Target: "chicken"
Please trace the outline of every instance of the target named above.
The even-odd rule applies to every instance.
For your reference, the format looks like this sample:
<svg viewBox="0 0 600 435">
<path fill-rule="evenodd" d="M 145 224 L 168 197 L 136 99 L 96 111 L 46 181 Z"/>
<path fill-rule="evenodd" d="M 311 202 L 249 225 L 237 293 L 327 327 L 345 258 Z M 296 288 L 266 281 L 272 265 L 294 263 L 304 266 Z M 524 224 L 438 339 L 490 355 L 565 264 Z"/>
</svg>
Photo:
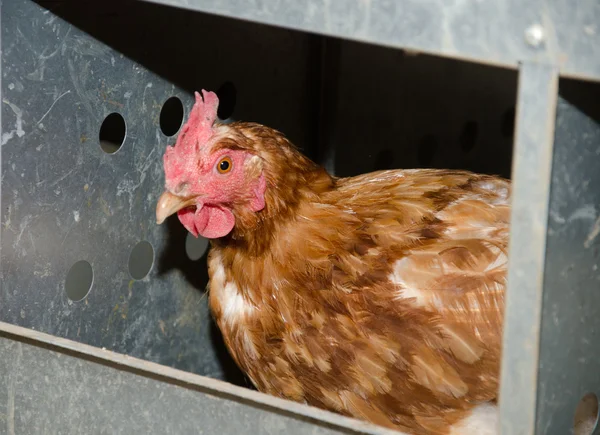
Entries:
<svg viewBox="0 0 600 435">
<path fill-rule="evenodd" d="M 157 204 L 157 224 L 174 213 L 189 232 L 212 240 L 208 259 L 210 308 L 233 358 L 259 391 L 362 419 L 407 433 L 424 435 L 497 433 L 497 409 L 510 211 L 510 182 L 502 178 L 463 171 L 424 169 L 380 171 L 348 178 L 335 178 L 302 154 L 280 132 L 255 123 L 237 122 L 225 125 L 217 121 L 218 98 L 213 92 L 195 93 L 196 102 L 173 148 L 168 146 L 164 156 L 165 190 Z"/>
</svg>

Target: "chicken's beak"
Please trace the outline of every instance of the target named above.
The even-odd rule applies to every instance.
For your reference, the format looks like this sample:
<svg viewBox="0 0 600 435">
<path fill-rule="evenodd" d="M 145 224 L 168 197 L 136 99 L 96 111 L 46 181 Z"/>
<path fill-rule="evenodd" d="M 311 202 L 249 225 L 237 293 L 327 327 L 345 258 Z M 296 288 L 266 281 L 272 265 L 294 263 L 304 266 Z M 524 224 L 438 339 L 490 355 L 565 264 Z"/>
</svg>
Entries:
<svg viewBox="0 0 600 435">
<path fill-rule="evenodd" d="M 158 200 L 156 208 L 156 221 L 158 225 L 162 224 L 169 216 L 188 206 L 195 205 L 196 201 L 196 198 L 185 198 L 174 195 L 167 191 L 165 191 Z"/>
</svg>

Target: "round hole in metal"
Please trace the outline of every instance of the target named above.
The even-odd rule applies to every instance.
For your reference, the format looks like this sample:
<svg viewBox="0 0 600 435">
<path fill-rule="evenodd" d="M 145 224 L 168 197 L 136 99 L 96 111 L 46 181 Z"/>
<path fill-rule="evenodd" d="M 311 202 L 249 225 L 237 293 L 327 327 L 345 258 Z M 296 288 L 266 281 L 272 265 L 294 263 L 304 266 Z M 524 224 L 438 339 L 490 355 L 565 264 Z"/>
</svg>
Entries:
<svg viewBox="0 0 600 435">
<path fill-rule="evenodd" d="M 192 234 L 188 232 L 186 239 L 185 246 L 185 251 L 188 258 L 193 261 L 197 261 L 205 255 L 208 249 L 209 245 L 209 240 L 201 236 L 196 238 Z"/>
<path fill-rule="evenodd" d="M 160 126 L 162 133 L 169 137 L 176 134 L 182 126 L 184 115 L 184 108 L 181 101 L 177 96 L 171 97 L 164 103 L 160 113 Z"/>
<path fill-rule="evenodd" d="M 68 273 L 65 282 L 65 290 L 70 300 L 79 301 L 85 298 L 89 293 L 92 287 L 94 278 L 93 268 L 90 263 L 84 260 L 80 260 L 73 264 Z"/>
<path fill-rule="evenodd" d="M 130 254 L 128 264 L 129 272 L 132 278 L 136 280 L 140 280 L 146 277 L 152 268 L 154 261 L 154 250 L 151 244 L 147 241 L 140 241 L 133 249 Z"/>
<path fill-rule="evenodd" d="M 588 393 L 582 397 L 575 411 L 573 425 L 574 423 L 574 434 L 579 435 L 589 435 L 593 434 L 598 422 L 599 412 L 599 405 L 597 396 L 593 393 Z"/>
<path fill-rule="evenodd" d="M 118 113 L 114 112 L 105 117 L 100 129 L 99 136 L 100 145 L 103 151 L 110 154 L 114 153 L 120 149 L 125 140 L 126 134 L 126 124 L 122 115 Z"/>
</svg>

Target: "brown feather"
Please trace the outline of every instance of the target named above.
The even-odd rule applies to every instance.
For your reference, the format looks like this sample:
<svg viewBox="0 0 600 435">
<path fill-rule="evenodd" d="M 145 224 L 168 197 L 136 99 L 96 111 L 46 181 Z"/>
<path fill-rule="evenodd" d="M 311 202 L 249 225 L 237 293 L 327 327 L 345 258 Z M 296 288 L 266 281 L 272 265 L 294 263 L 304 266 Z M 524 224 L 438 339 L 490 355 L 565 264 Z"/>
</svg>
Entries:
<svg viewBox="0 0 600 435">
<path fill-rule="evenodd" d="M 461 171 L 423 169 L 381 171 L 350 178 L 334 178 L 299 153 L 280 133 L 256 124 L 236 123 L 219 127 L 217 146 L 247 149 L 261 159 L 248 171 L 262 170 L 267 180 L 266 209 L 256 214 L 233 204 L 236 226 L 229 236 L 213 241 L 209 261 L 211 308 L 233 358 L 261 391 L 360 418 L 382 425 L 421 434 L 445 434 L 480 401 L 493 401 L 497 398 L 508 239 L 510 184 L 504 179 Z"/>
</svg>

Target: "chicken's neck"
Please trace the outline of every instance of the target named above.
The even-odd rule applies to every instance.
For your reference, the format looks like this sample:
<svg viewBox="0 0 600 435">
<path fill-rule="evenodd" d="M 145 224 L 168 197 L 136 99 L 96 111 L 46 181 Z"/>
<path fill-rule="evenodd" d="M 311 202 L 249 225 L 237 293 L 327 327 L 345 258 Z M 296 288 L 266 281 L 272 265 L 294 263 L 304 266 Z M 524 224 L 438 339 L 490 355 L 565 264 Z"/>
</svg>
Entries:
<svg viewBox="0 0 600 435">
<path fill-rule="evenodd" d="M 233 210 L 236 218 L 236 223 L 233 231 L 226 237 L 215 242 L 215 246 L 234 248 L 239 251 L 244 251 L 248 256 L 257 257 L 268 251 L 272 242 L 276 239 L 278 232 L 294 219 L 296 210 L 305 202 L 319 202 L 319 196 L 335 187 L 335 178 L 328 174 L 324 168 L 316 164 L 298 151 L 285 140 L 283 144 L 279 138 L 279 153 L 268 152 L 263 155 L 266 162 L 263 174 L 266 178 L 267 184 L 265 195 L 265 208 L 258 213 L 250 211 L 247 207 L 240 207 Z"/>
</svg>

